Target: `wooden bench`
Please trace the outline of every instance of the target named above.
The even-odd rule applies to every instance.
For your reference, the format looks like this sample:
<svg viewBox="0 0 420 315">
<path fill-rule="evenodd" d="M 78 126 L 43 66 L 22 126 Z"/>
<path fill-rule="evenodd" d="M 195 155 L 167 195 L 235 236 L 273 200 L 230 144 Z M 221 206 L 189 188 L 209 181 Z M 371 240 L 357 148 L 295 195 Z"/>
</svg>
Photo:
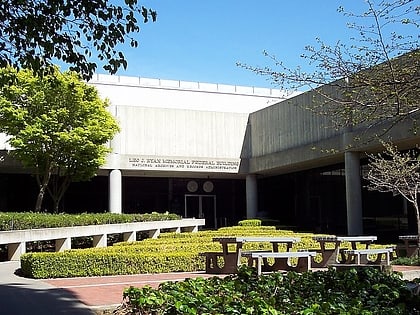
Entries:
<svg viewBox="0 0 420 315">
<path fill-rule="evenodd" d="M 358 249 L 344 250 L 343 252 L 351 257 L 354 256 L 354 262 L 356 265 L 367 264 L 372 264 L 379 265 L 384 264 L 389 267 L 390 263 L 390 256 L 394 250 L 393 248 L 376 248 L 374 249 Z M 368 255 L 377 255 L 376 260 L 370 260 Z M 385 255 L 385 263 L 383 263 L 382 255 Z M 351 261 L 351 259 L 347 259 L 347 261 Z"/>
<path fill-rule="evenodd" d="M 283 270 L 287 271 L 294 270 L 301 272 L 311 270 L 311 257 L 315 256 L 317 252 L 307 251 L 300 251 L 296 252 L 249 252 L 251 253 L 244 252 L 241 256 L 250 258 L 252 261 L 256 261 L 257 267 L 257 271 L 258 275 L 261 275 L 262 271 L 274 271 Z M 290 258 L 298 258 L 298 263 L 294 266 L 291 265 L 289 261 Z M 274 258 L 274 262 L 271 266 L 267 260 L 269 258 Z M 299 259 L 303 257 L 303 260 Z"/>
</svg>

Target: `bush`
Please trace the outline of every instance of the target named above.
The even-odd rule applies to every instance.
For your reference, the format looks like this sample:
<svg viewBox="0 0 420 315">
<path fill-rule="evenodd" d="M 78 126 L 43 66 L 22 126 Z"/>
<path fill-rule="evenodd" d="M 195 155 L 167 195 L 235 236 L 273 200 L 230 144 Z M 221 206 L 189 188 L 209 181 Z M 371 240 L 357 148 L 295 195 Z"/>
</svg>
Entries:
<svg viewBox="0 0 420 315">
<path fill-rule="evenodd" d="M 247 219 L 245 220 L 239 221 L 238 224 L 240 226 L 261 226 L 261 220 L 257 219 Z"/>
<path fill-rule="evenodd" d="M 392 261 L 393 266 L 394 265 L 399 265 L 416 266 L 420 266 L 420 257 L 399 257 Z"/>
<path fill-rule="evenodd" d="M 163 233 L 156 239 L 150 238 L 134 242 L 120 242 L 112 246 L 104 248 L 92 248 L 81 250 L 72 250 L 61 253 L 29 253 L 22 255 L 21 264 L 25 270 L 25 275 L 38 278 L 42 278 L 102 275 L 128 273 L 126 274 L 149 272 L 155 273 L 181 271 L 200 271 L 205 269 L 204 258 L 200 253 L 211 251 L 222 252 L 221 243 L 211 241 L 213 237 L 228 236 L 287 236 L 300 237 L 302 241 L 293 245 L 292 250 L 311 249 L 319 248 L 319 243 L 312 239 L 313 233 L 294 233 L 288 230 L 276 230 L 271 227 L 261 226 L 240 227 L 235 226 L 228 228 L 224 227 L 216 231 L 201 231 L 194 233 L 177 233 L 173 232 Z M 255 243 L 244 243 L 243 250 L 269 250 L 273 247 L 269 242 Z M 228 248 L 231 253 L 235 250 L 235 244 L 230 244 Z M 147 263 L 151 264 L 153 259 L 157 259 L 153 266 L 143 266 Z M 286 251 L 286 245 L 280 246 L 280 251 Z M 116 264 L 110 267 L 110 259 Z M 166 259 L 172 263 L 160 263 Z M 329 244 L 327 248 L 332 248 L 333 244 Z M 314 260 L 321 259 L 320 254 Z M 125 264 L 127 266 L 114 268 Z M 90 266 L 88 269 L 82 266 Z M 140 265 L 135 267 L 132 265 Z"/>
<path fill-rule="evenodd" d="M 285 314 L 330 315 L 335 314 L 358 315 L 389 314 L 399 315 L 419 314 L 420 297 L 415 295 L 408 289 L 406 281 L 402 280 L 397 274 L 388 275 L 372 268 L 354 269 L 338 272 L 331 268 L 327 271 L 309 272 L 298 274 L 292 271 L 285 274 L 276 272 L 258 277 L 254 269 L 242 267 L 237 275 L 222 277 L 187 279 L 181 282 L 167 282 L 160 285 L 158 289 L 153 289 L 147 286 L 142 288 L 130 287 L 123 292 L 126 314 L 270 314 L 275 315 Z"/>
<path fill-rule="evenodd" d="M 29 253 L 21 256 L 21 271 L 23 276 L 39 279 L 46 278 L 79 277 L 91 276 L 122 275 L 148 273 L 156 273 L 203 270 L 204 268 L 204 258 L 188 251 L 171 252 L 155 253 L 157 252 L 139 254 L 131 251 L 100 251 L 93 249 L 86 249 L 84 250 L 73 250 L 56 253 Z"/>
<path fill-rule="evenodd" d="M 0 212 L 0 231 L 18 230 L 44 228 L 49 228 L 75 226 L 109 224 L 136 222 L 171 220 L 177 220 L 181 218 L 179 215 L 168 213 L 160 213 L 154 212 L 146 214 L 126 214 L 102 213 L 62 214 L 37 213 L 29 212 L 17 213 L 11 212 Z"/>
</svg>

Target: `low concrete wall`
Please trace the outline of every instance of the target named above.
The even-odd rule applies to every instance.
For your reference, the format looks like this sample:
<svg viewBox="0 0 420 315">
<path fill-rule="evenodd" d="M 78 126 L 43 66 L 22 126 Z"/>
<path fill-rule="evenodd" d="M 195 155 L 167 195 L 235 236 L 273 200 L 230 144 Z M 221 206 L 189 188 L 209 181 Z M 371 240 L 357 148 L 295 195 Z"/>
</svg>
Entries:
<svg viewBox="0 0 420 315">
<path fill-rule="evenodd" d="M 205 226 L 205 219 L 182 219 L 180 220 L 156 221 L 116 224 L 98 225 L 67 227 L 24 230 L 4 231 L 0 232 L 0 244 L 7 244 L 8 250 L 8 260 L 19 260 L 21 255 L 26 252 L 26 242 L 51 240 L 55 240 L 56 251 L 63 251 L 71 248 L 71 238 L 93 236 L 93 247 L 107 247 L 107 234 L 122 234 L 124 241 L 135 241 L 137 232 L 145 231 L 149 233 L 149 237 L 156 238 L 159 236 L 161 230 L 169 230 L 177 233 L 184 232 L 197 232 L 199 226 Z"/>
</svg>

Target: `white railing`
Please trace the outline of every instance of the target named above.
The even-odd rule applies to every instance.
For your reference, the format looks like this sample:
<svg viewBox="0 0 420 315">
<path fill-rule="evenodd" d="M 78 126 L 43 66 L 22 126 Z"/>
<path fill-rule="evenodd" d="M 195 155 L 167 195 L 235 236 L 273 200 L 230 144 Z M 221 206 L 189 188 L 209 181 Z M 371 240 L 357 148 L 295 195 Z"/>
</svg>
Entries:
<svg viewBox="0 0 420 315">
<path fill-rule="evenodd" d="M 149 237 L 153 238 L 157 238 L 162 230 L 171 231 L 178 233 L 185 232 L 197 232 L 199 226 L 205 226 L 205 219 L 182 219 L 180 220 L 154 221 L 116 224 L 97 225 L 66 227 L 22 230 L 4 231 L 0 232 L 0 244 L 7 244 L 8 260 L 19 260 L 21 255 L 26 252 L 26 243 L 38 241 L 55 240 L 55 251 L 63 251 L 71 248 L 71 238 L 93 236 L 93 247 L 107 247 L 107 235 L 112 234 L 123 234 L 123 241 L 135 241 L 137 232 L 147 232 Z"/>
</svg>

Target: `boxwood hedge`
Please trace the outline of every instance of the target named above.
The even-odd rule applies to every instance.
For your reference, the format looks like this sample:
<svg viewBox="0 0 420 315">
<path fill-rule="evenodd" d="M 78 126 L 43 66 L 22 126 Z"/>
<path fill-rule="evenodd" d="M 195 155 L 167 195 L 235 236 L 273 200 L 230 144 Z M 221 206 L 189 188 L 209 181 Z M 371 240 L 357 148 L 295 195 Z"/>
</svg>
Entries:
<svg viewBox="0 0 420 315">
<path fill-rule="evenodd" d="M 301 238 L 301 242 L 294 244 L 292 250 L 309 249 L 319 249 L 319 243 L 312 240 L 313 233 L 294 233 L 288 230 L 277 230 L 265 227 L 250 226 L 248 230 L 241 227 L 222 228 L 214 231 L 201 231 L 194 233 L 175 233 L 171 232 L 163 233 L 156 239 L 149 239 L 133 242 L 121 242 L 109 247 L 72 250 L 58 253 L 27 253 L 21 256 L 21 267 L 25 276 L 36 278 L 46 278 L 84 276 L 97 276 L 119 274 L 152 273 L 183 271 L 195 271 L 204 270 L 205 266 L 204 257 L 200 253 L 210 251 L 222 251 L 221 244 L 211 241 L 214 236 L 247 236 L 251 235 L 274 236 L 293 236 Z M 271 250 L 271 244 L 266 242 L 260 243 L 244 243 L 244 250 L 260 249 Z M 234 244 L 228 247 L 230 251 L 235 251 Z M 280 250 L 287 250 L 284 245 Z"/>
<path fill-rule="evenodd" d="M 17 230 L 44 228 L 49 228 L 75 226 L 91 225 L 108 224 L 151 221 L 176 220 L 182 218 L 178 215 L 166 212 L 162 213 L 155 212 L 142 214 L 126 214 L 104 213 L 92 213 L 70 214 L 62 213 L 58 214 L 40 213 L 30 212 L 0 212 L 0 231 Z"/>
</svg>

